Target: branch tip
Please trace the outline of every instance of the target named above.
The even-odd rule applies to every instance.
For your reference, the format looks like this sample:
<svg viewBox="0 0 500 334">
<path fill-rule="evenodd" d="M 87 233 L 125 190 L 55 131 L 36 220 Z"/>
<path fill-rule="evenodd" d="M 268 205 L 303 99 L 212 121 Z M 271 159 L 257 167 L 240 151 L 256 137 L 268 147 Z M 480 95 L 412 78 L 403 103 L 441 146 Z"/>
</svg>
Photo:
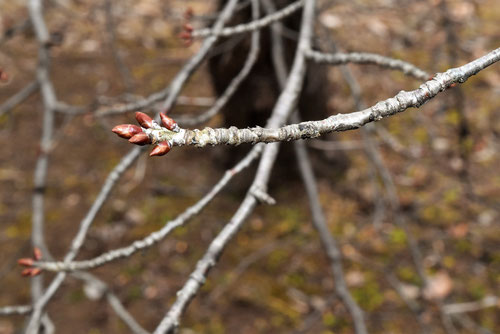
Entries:
<svg viewBox="0 0 500 334">
<path fill-rule="evenodd" d="M 142 146 L 147 144 L 151 144 L 151 140 L 147 134 L 143 132 L 136 134 L 129 139 L 129 141 L 130 143 Z"/>
<path fill-rule="evenodd" d="M 180 129 L 178 125 L 174 120 L 163 113 L 160 113 L 161 121 L 162 125 L 169 130 L 175 132 L 179 132 L 180 130 Z"/>
<path fill-rule="evenodd" d="M 31 258 L 21 258 L 17 260 L 18 264 L 24 266 L 29 267 L 33 266 L 34 260 Z"/>
<path fill-rule="evenodd" d="M 150 128 L 154 127 L 154 123 L 153 119 L 146 114 L 141 112 L 136 112 L 135 115 L 135 117 L 137 121 L 142 127 L 146 128 Z"/>
<path fill-rule="evenodd" d="M 135 125 L 129 124 L 121 124 L 123 125 L 118 125 L 113 128 L 112 131 L 122 138 L 129 139 L 136 135 L 137 134 L 142 133 L 142 131 L 141 127 Z"/>
<path fill-rule="evenodd" d="M 166 154 L 170 151 L 171 147 L 170 143 L 166 141 L 162 141 L 164 142 L 157 143 L 159 144 L 151 151 L 150 156 L 162 156 Z"/>
</svg>

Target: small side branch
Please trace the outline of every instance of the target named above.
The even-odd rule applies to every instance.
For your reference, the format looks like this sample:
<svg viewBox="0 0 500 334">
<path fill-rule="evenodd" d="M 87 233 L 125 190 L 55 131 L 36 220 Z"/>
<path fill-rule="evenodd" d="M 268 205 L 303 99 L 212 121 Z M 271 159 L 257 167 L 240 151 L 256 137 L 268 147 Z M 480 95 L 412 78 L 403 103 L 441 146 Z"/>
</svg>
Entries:
<svg viewBox="0 0 500 334">
<path fill-rule="evenodd" d="M 22 103 L 38 90 L 39 86 L 38 81 L 34 80 L 19 91 L 19 92 L 12 96 L 0 106 L 0 116 L 10 111 L 18 105 Z"/>
<path fill-rule="evenodd" d="M 363 64 L 370 64 L 382 67 L 401 71 L 405 74 L 421 80 L 427 80 L 430 78 L 430 74 L 412 64 L 405 61 L 384 56 L 378 54 L 357 52 L 349 53 L 325 53 L 312 50 L 308 50 L 305 55 L 311 60 L 318 63 L 322 63 L 332 65 L 338 65 L 350 63 Z"/>
<path fill-rule="evenodd" d="M 486 308 L 494 307 L 496 306 L 500 307 L 500 298 L 493 296 L 488 296 L 480 300 L 474 302 L 460 303 L 443 305 L 443 311 L 447 314 L 457 314 L 477 311 Z"/>
<path fill-rule="evenodd" d="M 8 306 L 0 307 L 0 316 L 19 315 L 24 315 L 29 313 L 33 310 L 32 309 L 31 305 L 18 305 L 14 306 Z"/>
<path fill-rule="evenodd" d="M 205 37 L 215 35 L 225 37 L 252 31 L 258 30 L 268 26 L 275 22 L 280 21 L 290 15 L 302 8 L 304 4 L 304 0 L 299 0 L 276 12 L 254 21 L 236 26 L 224 28 L 220 32 L 216 32 L 209 28 L 198 30 L 193 31 L 192 34 L 193 37 Z"/>
<path fill-rule="evenodd" d="M 45 270 L 58 272 L 65 271 L 87 270 L 99 267 L 107 263 L 123 258 L 129 257 L 141 250 L 149 248 L 165 238 L 170 232 L 179 227 L 184 225 L 187 221 L 201 212 L 213 199 L 232 179 L 235 176 L 249 166 L 261 153 L 263 146 L 257 145 L 235 166 L 227 171 L 218 183 L 202 198 L 196 203 L 187 209 L 175 219 L 165 223 L 164 227 L 159 230 L 152 233 L 143 239 L 135 241 L 128 246 L 109 251 L 89 260 L 66 262 L 35 262 L 34 266 Z"/>
</svg>

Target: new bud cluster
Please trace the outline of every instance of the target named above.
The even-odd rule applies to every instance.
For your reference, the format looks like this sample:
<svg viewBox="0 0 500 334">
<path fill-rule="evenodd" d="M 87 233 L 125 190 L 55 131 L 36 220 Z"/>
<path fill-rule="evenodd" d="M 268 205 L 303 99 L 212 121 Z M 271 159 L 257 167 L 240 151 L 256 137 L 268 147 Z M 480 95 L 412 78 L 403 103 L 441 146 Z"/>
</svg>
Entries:
<svg viewBox="0 0 500 334">
<path fill-rule="evenodd" d="M 143 146 L 152 143 L 152 141 L 145 129 L 160 129 L 162 127 L 174 132 L 179 132 L 180 128 L 174 120 L 163 113 L 160 113 L 161 123 L 161 127 L 159 124 L 146 114 L 141 112 L 136 112 L 135 115 L 137 121 L 141 126 L 129 124 L 124 124 L 115 126 L 112 131 L 122 138 L 128 139 L 130 143 Z M 163 141 L 156 144 L 153 150 L 151 151 L 150 156 L 162 156 L 169 152 L 171 148 L 171 144 L 167 141 Z"/>
<path fill-rule="evenodd" d="M 39 275 L 41 273 L 41 269 L 34 266 L 34 265 L 36 261 L 40 261 L 42 257 L 42 253 L 40 249 L 36 247 L 35 247 L 33 251 L 33 258 L 21 258 L 18 260 L 18 264 L 22 266 L 27 267 L 22 272 L 22 276 L 27 276 L 31 277 Z"/>
</svg>

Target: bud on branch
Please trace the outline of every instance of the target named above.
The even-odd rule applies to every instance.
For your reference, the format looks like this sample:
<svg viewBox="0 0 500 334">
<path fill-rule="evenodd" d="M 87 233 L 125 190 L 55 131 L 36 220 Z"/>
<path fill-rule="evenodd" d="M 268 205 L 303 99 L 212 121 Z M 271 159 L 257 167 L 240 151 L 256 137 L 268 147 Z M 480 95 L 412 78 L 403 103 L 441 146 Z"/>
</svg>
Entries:
<svg viewBox="0 0 500 334">
<path fill-rule="evenodd" d="M 309 121 L 288 125 L 278 128 L 263 128 L 259 127 L 240 129 L 235 127 L 214 129 L 208 127 L 201 130 L 196 129 L 192 130 L 180 128 L 172 119 L 165 115 L 161 115 L 161 127 L 153 121 L 153 125 L 132 137 L 129 141 L 140 145 L 151 144 L 163 146 L 154 151 L 152 155 L 162 155 L 169 151 L 171 147 L 190 145 L 200 147 L 218 145 L 239 145 L 245 143 L 255 144 L 261 142 L 267 143 L 311 138 L 315 138 L 327 133 L 357 129 L 366 124 L 389 117 L 413 107 L 417 108 L 427 102 L 440 93 L 451 87 L 455 84 L 464 83 L 468 78 L 500 60 L 500 47 L 480 58 L 460 67 L 450 69 L 443 73 L 439 73 L 416 89 L 412 91 L 401 91 L 394 97 L 381 101 L 369 108 L 359 111 L 346 114 L 333 115 L 325 119 L 316 121 Z M 166 141 L 169 145 L 168 150 L 166 144 L 158 144 Z M 141 120 L 145 118 L 141 116 Z"/>
<path fill-rule="evenodd" d="M 33 258 L 22 258 L 18 259 L 18 263 L 19 265 L 27 267 L 21 273 L 22 276 L 27 276 L 32 277 L 37 275 L 41 273 L 42 269 L 33 266 L 37 263 L 35 262 L 38 261 L 42 259 L 42 253 L 40 249 L 36 247 L 35 247 L 33 251 Z"/>
<path fill-rule="evenodd" d="M 169 133 L 174 134 L 180 132 L 180 128 L 174 120 L 163 113 L 160 113 L 161 121 L 161 126 L 149 116 L 147 114 L 140 112 L 136 112 L 135 115 L 137 121 L 142 127 L 142 128 L 136 125 L 128 124 L 124 124 L 116 126 L 111 130 L 122 138 L 129 139 L 130 143 L 142 146 L 149 144 L 156 144 L 155 148 L 151 151 L 150 156 L 162 156 L 169 152 L 173 145 L 168 139 L 159 141 L 160 140 L 154 140 L 155 137 L 152 135 L 154 131 L 166 131 Z"/>
</svg>

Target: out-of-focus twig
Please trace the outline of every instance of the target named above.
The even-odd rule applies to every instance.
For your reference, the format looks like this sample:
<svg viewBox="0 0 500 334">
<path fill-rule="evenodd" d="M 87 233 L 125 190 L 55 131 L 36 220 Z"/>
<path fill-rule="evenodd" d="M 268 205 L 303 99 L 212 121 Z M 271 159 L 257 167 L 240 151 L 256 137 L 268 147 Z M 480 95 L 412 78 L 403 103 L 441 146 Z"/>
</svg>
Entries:
<svg viewBox="0 0 500 334">
<path fill-rule="evenodd" d="M 73 260 L 78 253 L 86 237 L 88 231 L 96 215 L 104 203 L 109 198 L 109 194 L 120 177 L 130 166 L 135 161 L 142 151 L 142 149 L 136 147 L 129 152 L 112 171 L 109 175 L 98 196 L 86 216 L 82 221 L 76 236 L 73 240 L 70 249 L 64 258 L 64 262 L 69 262 Z M 199 51 L 190 59 L 172 81 L 170 85 L 161 92 L 153 94 L 155 99 L 162 98 L 166 98 L 162 108 L 170 109 L 175 102 L 183 86 L 187 80 L 194 72 L 208 53 L 217 40 L 218 36 L 211 36 L 205 40 Z M 34 334 L 36 324 L 41 315 L 43 309 L 58 289 L 66 277 L 66 272 L 59 272 L 53 280 L 41 298 L 35 303 L 33 312 L 28 326 L 33 329 L 28 334 Z M 229 19 L 231 12 L 234 8 L 236 1 L 232 0 L 226 7 L 227 8 L 214 25 L 215 30 L 222 29 L 225 22 Z M 146 103 L 142 99 L 139 104 Z M 43 21 L 43 16 L 38 19 Z M 133 104 L 128 104 L 129 109 Z M 151 102 L 150 97 L 148 101 Z"/>
<path fill-rule="evenodd" d="M 192 37 L 204 37 L 212 35 L 217 35 L 225 37 L 246 32 L 249 32 L 261 29 L 275 22 L 281 21 L 286 17 L 294 13 L 301 8 L 304 4 L 304 0 L 299 0 L 295 2 L 274 13 L 259 19 L 255 19 L 248 23 L 241 24 L 237 26 L 224 28 L 220 32 L 216 32 L 211 29 L 206 29 L 196 30 L 192 32 Z"/>
<path fill-rule="evenodd" d="M 495 306 L 500 307 L 500 299 L 496 296 L 488 296 L 478 301 L 462 303 L 450 304 L 443 305 L 443 309 L 445 313 L 450 314 L 456 314 L 461 313 L 472 312 L 480 310 L 486 308 L 494 307 Z"/>
<path fill-rule="evenodd" d="M 196 203 L 187 209 L 181 214 L 173 220 L 166 222 L 163 228 L 150 234 L 143 239 L 134 241 L 128 246 L 109 251 L 89 260 L 66 262 L 35 262 L 34 265 L 45 270 L 52 271 L 67 271 L 86 270 L 98 267 L 115 260 L 128 257 L 139 251 L 150 247 L 162 240 L 172 231 L 177 228 L 184 225 L 187 221 L 201 212 L 207 204 L 209 204 L 216 195 L 230 182 L 232 178 L 250 165 L 260 154 L 262 150 L 262 146 L 255 146 L 239 163 L 225 173 L 219 182 L 202 198 Z"/>
<path fill-rule="evenodd" d="M 363 64 L 371 64 L 386 68 L 402 71 L 404 74 L 409 75 L 421 80 L 427 80 L 431 77 L 429 74 L 416 66 L 405 61 L 371 53 L 354 52 L 352 53 L 325 53 L 312 50 L 307 51 L 307 57 L 313 61 L 333 65 L 338 65 L 350 63 Z"/>
<path fill-rule="evenodd" d="M 6 316 L 7 315 L 22 315 L 30 313 L 32 309 L 31 305 L 17 305 L 13 306 L 6 306 L 0 307 L 0 315 Z"/>
<path fill-rule="evenodd" d="M 329 261 L 335 283 L 335 291 L 348 311 L 353 321 L 354 329 L 357 334 L 368 334 L 365 322 L 363 312 L 350 293 L 345 280 L 342 265 L 342 256 L 336 241 L 327 226 L 323 210 L 320 204 L 317 184 L 311 162 L 308 155 L 305 143 L 299 140 L 294 142 L 294 147 L 299 169 L 308 199 L 312 217 L 312 223 L 318 234 L 322 245 Z M 282 88 L 286 86 L 287 69 L 283 51 L 284 47 L 281 32 L 282 25 L 278 23 L 272 26 L 272 33 L 273 49 L 273 61 L 279 83 Z M 272 2 L 268 0 L 263 0 L 264 5 L 268 13 L 275 10 Z M 300 121 L 297 110 L 291 117 L 292 122 L 297 123 Z"/>
<path fill-rule="evenodd" d="M 50 57 L 49 46 L 50 36 L 43 15 L 43 9 L 41 0 L 28 0 L 28 9 L 31 22 L 34 29 L 38 45 L 38 64 L 36 72 L 36 78 L 41 92 L 44 111 L 42 125 L 42 132 L 40 142 L 40 152 L 36 164 L 34 175 L 34 191 L 32 199 L 32 242 L 33 246 L 41 250 L 43 254 L 48 254 L 48 249 L 45 242 L 44 235 L 45 231 L 44 227 L 45 223 L 45 195 L 46 179 L 48 170 L 49 158 L 54 132 L 54 122 L 57 99 L 50 77 Z M 35 306 L 35 310 L 32 314 L 26 330 L 27 334 L 34 334 L 38 332 L 43 309 Z M 43 289 L 43 285 L 42 276 L 32 277 L 32 298 L 35 305 L 42 299 Z"/>
<path fill-rule="evenodd" d="M 178 117 L 176 120 L 182 125 L 191 126 L 205 122 L 216 115 L 227 103 L 250 72 L 256 62 L 257 61 L 260 49 L 260 39 L 252 37 L 252 39 L 249 53 L 241 70 L 231 81 L 223 94 L 219 97 L 211 108 L 199 115 L 194 117 Z"/>
<path fill-rule="evenodd" d="M 500 60 L 500 47 L 481 57 L 460 67 L 450 69 L 443 73 L 438 74 L 430 80 L 422 84 L 418 89 L 411 91 L 402 91 L 393 97 L 379 102 L 373 106 L 363 110 L 346 114 L 337 114 L 320 121 L 310 121 L 273 128 L 253 128 L 239 129 L 234 127 L 213 129 L 208 127 L 201 130 L 181 129 L 178 133 L 172 134 L 172 132 L 165 129 L 148 129 L 148 134 L 153 144 L 164 141 L 168 141 L 174 146 L 192 145 L 199 147 L 218 145 L 239 145 L 245 143 L 256 143 L 263 142 L 267 143 L 311 138 L 315 138 L 323 134 L 339 131 L 345 131 L 359 128 L 366 124 L 389 117 L 413 107 L 419 107 L 433 98 L 438 94 L 456 83 L 462 83 L 475 74 Z"/>
<path fill-rule="evenodd" d="M 195 269 L 182 288 L 178 291 L 176 300 L 158 326 L 154 333 L 158 334 L 170 332 L 176 329 L 179 325 L 180 318 L 186 308 L 204 283 L 206 276 L 210 270 L 217 262 L 226 246 L 242 225 L 261 199 L 258 194 L 266 193 L 268 180 L 279 149 L 279 143 L 265 146 L 253 183 L 243 201 L 232 218 L 212 241 L 204 255 L 198 262 Z M 310 47 L 313 30 L 315 1 L 313 0 L 305 3 L 301 27 L 299 43 L 292 68 L 285 88 L 279 98 L 267 123 L 267 127 L 275 127 L 283 124 L 294 109 L 298 100 L 298 94 L 303 83 L 306 67 L 306 61 L 302 51 Z M 253 0 L 253 9 L 257 6 L 257 0 Z"/>
<path fill-rule="evenodd" d="M 94 298 L 97 297 L 98 298 L 104 295 L 108 303 L 117 315 L 129 328 L 134 334 L 149 334 L 134 318 L 126 309 L 117 296 L 113 293 L 108 285 L 104 282 L 95 276 L 89 273 L 83 272 L 76 272 L 71 275 L 85 282 L 92 290 L 95 295 Z"/>
<path fill-rule="evenodd" d="M 125 63 L 125 62 L 117 46 L 115 26 L 113 15 L 112 0 L 105 0 L 104 4 L 104 8 L 106 23 L 105 25 L 107 33 L 107 41 L 114 61 L 119 72 L 127 92 L 131 93 L 134 89 L 134 82 L 133 77 Z"/>
<path fill-rule="evenodd" d="M 23 102 L 27 99 L 38 90 L 39 86 L 38 82 L 36 79 L 27 85 L 14 95 L 12 96 L 0 106 L 0 116 L 7 112 L 8 112 Z"/>
</svg>

